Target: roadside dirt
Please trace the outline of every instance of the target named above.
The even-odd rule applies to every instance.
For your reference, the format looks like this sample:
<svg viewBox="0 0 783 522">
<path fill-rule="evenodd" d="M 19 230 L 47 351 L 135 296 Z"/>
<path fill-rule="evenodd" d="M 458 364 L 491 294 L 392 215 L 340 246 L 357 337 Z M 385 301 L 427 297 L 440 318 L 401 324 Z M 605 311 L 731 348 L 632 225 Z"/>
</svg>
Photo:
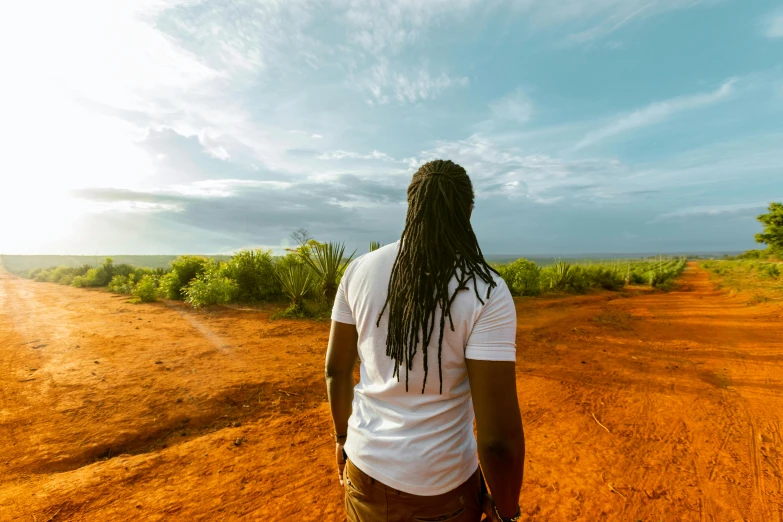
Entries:
<svg viewBox="0 0 783 522">
<path fill-rule="evenodd" d="M 269 321 L 269 310 L 220 309 L 199 313 L 177 304 L 134 305 L 110 294 L 28 281 L 0 272 L 0 521 L 343 520 L 342 495 L 333 467 L 331 425 L 321 372 L 329 324 L 303 321 Z M 584 520 L 783 521 L 783 308 L 775 303 L 748 306 L 742 298 L 715 291 L 705 272 L 690 266 L 681 279 L 679 290 L 668 294 L 640 291 L 518 301 L 518 387 L 527 441 L 525 483 L 520 502 L 526 520 Z"/>
</svg>

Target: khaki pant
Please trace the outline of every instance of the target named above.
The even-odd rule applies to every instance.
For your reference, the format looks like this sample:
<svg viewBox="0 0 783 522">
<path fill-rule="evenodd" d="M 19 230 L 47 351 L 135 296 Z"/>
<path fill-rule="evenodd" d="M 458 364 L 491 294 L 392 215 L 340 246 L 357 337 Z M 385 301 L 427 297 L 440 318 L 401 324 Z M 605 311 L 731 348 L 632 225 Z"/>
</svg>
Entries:
<svg viewBox="0 0 783 522">
<path fill-rule="evenodd" d="M 418 496 L 393 489 L 370 477 L 360 470 L 349 460 L 346 464 L 344 481 L 347 518 L 352 522 L 436 522 L 478 522 L 482 517 L 480 474 L 478 469 L 467 481 L 450 492 L 433 496 Z"/>
</svg>

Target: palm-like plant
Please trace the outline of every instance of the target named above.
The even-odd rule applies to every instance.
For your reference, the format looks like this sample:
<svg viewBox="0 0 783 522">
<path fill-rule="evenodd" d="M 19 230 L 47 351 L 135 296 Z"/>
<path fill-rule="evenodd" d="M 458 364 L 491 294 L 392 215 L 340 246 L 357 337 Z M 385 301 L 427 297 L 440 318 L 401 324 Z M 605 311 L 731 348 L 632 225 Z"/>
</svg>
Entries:
<svg viewBox="0 0 783 522">
<path fill-rule="evenodd" d="M 277 275 L 284 293 L 288 296 L 291 302 L 291 310 L 297 313 L 302 312 L 305 298 L 312 288 L 312 279 L 310 274 L 303 266 L 295 265 L 277 270 Z"/>
<path fill-rule="evenodd" d="M 576 275 L 576 273 L 573 266 L 563 261 L 559 261 L 552 266 L 549 281 L 549 285 L 551 289 L 560 290 L 565 290 L 572 286 Z"/>
<path fill-rule="evenodd" d="M 322 292 L 328 304 L 333 303 L 337 290 L 338 280 L 354 256 L 355 250 L 347 260 L 343 260 L 345 248 L 344 243 L 329 242 L 325 244 L 319 243 L 314 244 L 308 249 L 302 251 L 302 258 L 320 280 Z"/>
</svg>

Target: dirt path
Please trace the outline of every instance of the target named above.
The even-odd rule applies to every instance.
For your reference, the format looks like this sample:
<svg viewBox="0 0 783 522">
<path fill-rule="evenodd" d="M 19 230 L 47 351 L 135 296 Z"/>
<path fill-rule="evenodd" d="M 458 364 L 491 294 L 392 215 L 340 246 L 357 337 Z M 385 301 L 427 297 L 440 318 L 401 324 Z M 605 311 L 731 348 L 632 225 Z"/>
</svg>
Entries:
<svg viewBox="0 0 783 522">
<path fill-rule="evenodd" d="M 293 321 L 269 321 L 268 311 L 224 309 L 199 314 L 179 305 L 134 305 L 109 294 L 21 280 L 0 272 L 0 520 L 67 520 L 342 520 L 341 491 L 333 476 L 330 420 L 321 376 L 328 324 Z M 713 291 L 705 273 L 690 266 L 682 278 L 680 291 L 667 294 L 646 292 L 525 300 L 518 302 L 518 388 L 529 447 L 521 505 L 528 520 L 606 520 L 783 521 L 783 310 L 776 305 L 747 306 L 741 299 Z"/>
</svg>

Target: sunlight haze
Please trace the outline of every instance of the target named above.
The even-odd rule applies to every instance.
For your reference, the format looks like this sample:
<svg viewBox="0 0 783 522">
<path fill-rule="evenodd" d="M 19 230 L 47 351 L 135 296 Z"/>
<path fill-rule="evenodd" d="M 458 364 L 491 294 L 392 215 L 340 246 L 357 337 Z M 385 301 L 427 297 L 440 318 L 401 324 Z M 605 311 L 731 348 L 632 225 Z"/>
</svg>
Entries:
<svg viewBox="0 0 783 522">
<path fill-rule="evenodd" d="M 351 250 L 374 240 L 387 244 L 399 238 L 405 214 L 405 188 L 418 166 L 434 158 L 450 159 L 467 168 L 477 193 L 473 224 L 486 254 L 725 251 L 752 248 L 757 216 L 770 201 L 783 199 L 783 12 L 776 1 L 619 0 L 548 2 L 474 1 L 217 1 L 144 0 L 140 1 L 12 2 L 0 8 L 0 57 L 6 71 L 0 89 L 3 154 L 0 158 L 0 254 L 132 254 L 225 253 L 244 247 L 283 248 L 291 231 L 304 226 L 317 239 L 345 241 Z"/>
</svg>

